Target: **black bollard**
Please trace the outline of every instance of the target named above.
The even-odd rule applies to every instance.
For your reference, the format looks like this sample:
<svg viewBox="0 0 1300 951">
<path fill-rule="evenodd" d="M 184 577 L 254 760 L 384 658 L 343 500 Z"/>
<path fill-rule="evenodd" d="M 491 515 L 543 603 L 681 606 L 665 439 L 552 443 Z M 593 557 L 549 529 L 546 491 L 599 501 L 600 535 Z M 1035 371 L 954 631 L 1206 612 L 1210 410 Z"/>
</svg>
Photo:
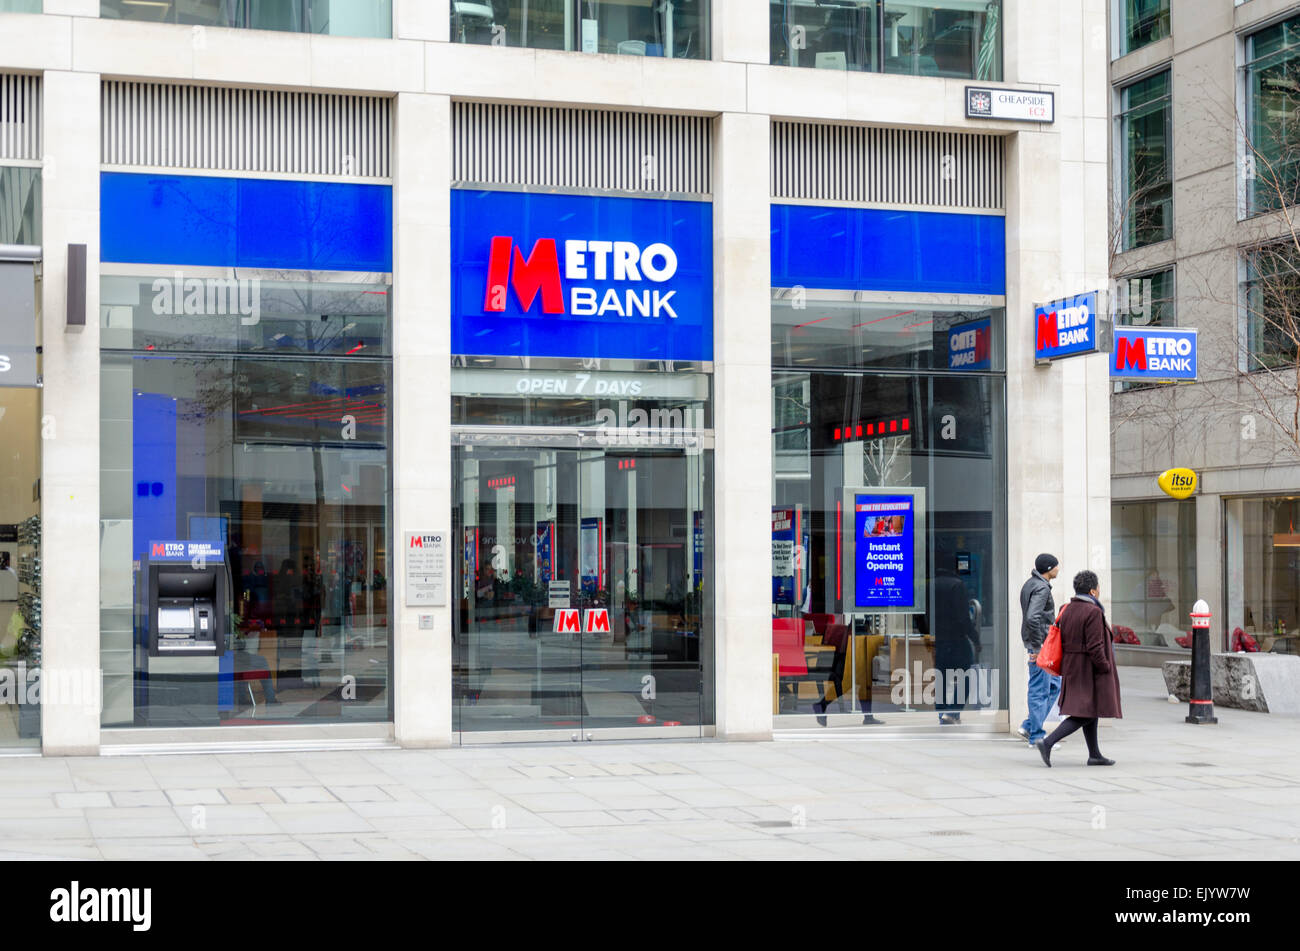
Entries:
<svg viewBox="0 0 1300 951">
<path fill-rule="evenodd" d="M 1190 615 L 1193 623 L 1192 640 L 1191 682 L 1189 709 L 1186 722 L 1196 724 L 1213 724 L 1218 722 L 1213 710 L 1211 657 L 1209 627 L 1211 616 L 1208 604 L 1203 600 L 1197 600 Z"/>
</svg>

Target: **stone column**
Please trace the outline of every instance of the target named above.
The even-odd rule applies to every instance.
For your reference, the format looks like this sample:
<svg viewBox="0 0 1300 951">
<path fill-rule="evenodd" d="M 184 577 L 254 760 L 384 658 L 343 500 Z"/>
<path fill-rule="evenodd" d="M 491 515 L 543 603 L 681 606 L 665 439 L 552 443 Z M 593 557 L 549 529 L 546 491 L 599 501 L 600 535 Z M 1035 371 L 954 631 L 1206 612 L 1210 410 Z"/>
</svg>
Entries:
<svg viewBox="0 0 1300 951">
<path fill-rule="evenodd" d="M 458 596 L 452 584 L 450 417 L 450 209 L 450 99 L 445 96 L 405 93 L 398 94 L 394 154 L 394 218 L 393 553 L 390 569 L 393 580 L 395 727 L 396 740 L 405 747 L 447 746 L 452 740 L 452 611 Z M 440 607 L 406 608 L 404 533 L 441 531 L 447 538 L 447 605 Z M 419 615 L 433 615 L 433 630 L 419 629 Z"/>
<path fill-rule="evenodd" d="M 715 122 L 715 173 L 714 178 L 715 356 L 714 427 L 717 434 L 715 457 L 716 706 L 718 735 L 730 739 L 765 739 L 771 736 L 772 712 L 770 520 L 772 500 L 770 318 L 770 190 L 768 174 L 770 123 L 768 115 L 723 113 Z"/>
<path fill-rule="evenodd" d="M 43 249 L 41 296 L 43 330 L 42 467 L 42 741 L 46 755 L 97 755 L 100 741 L 99 506 L 99 179 L 100 77 L 96 74 L 46 71 L 43 80 Z M 86 327 L 79 333 L 65 332 L 68 244 L 87 245 Z M 81 688 L 59 696 L 50 690 L 55 685 Z"/>
</svg>

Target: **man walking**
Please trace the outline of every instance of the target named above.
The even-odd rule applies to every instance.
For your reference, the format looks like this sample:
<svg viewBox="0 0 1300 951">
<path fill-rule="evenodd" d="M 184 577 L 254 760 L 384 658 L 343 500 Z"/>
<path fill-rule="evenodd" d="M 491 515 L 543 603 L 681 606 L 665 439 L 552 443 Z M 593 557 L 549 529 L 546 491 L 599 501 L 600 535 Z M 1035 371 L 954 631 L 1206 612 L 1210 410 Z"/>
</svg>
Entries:
<svg viewBox="0 0 1300 951">
<path fill-rule="evenodd" d="M 1029 674 L 1027 696 L 1028 715 L 1018 730 L 1019 735 L 1027 740 L 1031 748 L 1046 735 L 1043 723 L 1060 690 L 1060 678 L 1050 674 L 1036 664 L 1036 658 L 1055 619 L 1055 609 L 1050 583 L 1059 573 L 1059 560 L 1054 556 L 1045 552 L 1037 557 L 1034 569 L 1022 588 L 1020 598 L 1023 616 L 1021 634 L 1023 642 L 1029 654 L 1028 670 Z"/>
</svg>

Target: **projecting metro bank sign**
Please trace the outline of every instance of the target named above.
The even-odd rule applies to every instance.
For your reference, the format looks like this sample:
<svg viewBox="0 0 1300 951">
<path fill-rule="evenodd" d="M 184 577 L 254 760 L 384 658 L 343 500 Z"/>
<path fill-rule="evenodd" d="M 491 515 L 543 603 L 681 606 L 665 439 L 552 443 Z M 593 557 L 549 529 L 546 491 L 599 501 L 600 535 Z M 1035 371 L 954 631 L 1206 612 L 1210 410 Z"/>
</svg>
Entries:
<svg viewBox="0 0 1300 951">
<path fill-rule="evenodd" d="M 698 361 L 712 359 L 712 208 L 708 202 L 459 190 L 452 192 L 453 268 L 453 352 L 458 354 Z"/>
</svg>

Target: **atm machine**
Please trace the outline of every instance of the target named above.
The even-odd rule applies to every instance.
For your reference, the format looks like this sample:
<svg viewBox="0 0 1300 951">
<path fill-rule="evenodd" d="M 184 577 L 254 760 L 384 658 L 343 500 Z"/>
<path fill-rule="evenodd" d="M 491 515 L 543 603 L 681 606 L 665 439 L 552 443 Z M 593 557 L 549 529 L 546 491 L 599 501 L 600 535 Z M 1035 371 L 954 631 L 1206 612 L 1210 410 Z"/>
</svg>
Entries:
<svg viewBox="0 0 1300 951">
<path fill-rule="evenodd" d="M 223 544 L 204 541 L 150 542 L 142 588 L 142 611 L 145 676 L 140 678 L 143 696 L 138 698 L 137 719 L 147 726 L 206 726 L 219 724 L 218 701 L 220 662 L 227 649 L 228 605 L 229 592 Z"/>
</svg>

